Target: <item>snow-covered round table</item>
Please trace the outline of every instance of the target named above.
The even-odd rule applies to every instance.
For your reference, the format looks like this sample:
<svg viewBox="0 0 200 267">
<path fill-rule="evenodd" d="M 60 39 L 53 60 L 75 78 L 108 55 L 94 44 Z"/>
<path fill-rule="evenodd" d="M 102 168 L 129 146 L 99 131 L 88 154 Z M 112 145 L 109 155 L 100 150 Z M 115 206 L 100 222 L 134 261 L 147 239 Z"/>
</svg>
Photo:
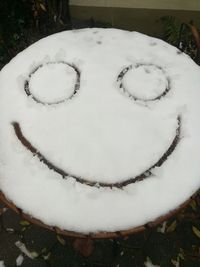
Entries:
<svg viewBox="0 0 200 267">
<path fill-rule="evenodd" d="M 200 108 L 200 69 L 189 57 L 173 47 L 160 40 L 137 33 L 111 29 L 85 29 L 64 32 L 42 39 L 19 54 L 3 68 L 0 74 L 0 182 L 1 198 L 17 212 L 22 213 L 24 217 L 49 228 L 68 235 L 102 237 L 113 237 L 143 230 L 146 225 L 153 225 L 168 217 L 179 208 L 185 205 L 190 197 L 197 191 L 200 185 L 200 170 L 199 166 L 200 150 L 200 124 L 199 120 Z"/>
</svg>

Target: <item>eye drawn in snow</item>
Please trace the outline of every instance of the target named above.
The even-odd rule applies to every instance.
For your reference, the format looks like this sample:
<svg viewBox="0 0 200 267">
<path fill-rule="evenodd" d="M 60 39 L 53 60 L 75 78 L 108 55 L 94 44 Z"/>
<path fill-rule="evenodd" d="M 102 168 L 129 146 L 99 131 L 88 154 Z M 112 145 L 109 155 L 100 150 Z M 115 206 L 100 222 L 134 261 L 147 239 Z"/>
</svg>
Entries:
<svg viewBox="0 0 200 267">
<path fill-rule="evenodd" d="M 176 208 L 189 198 L 200 186 L 199 173 L 200 145 L 199 141 L 200 131 L 199 117 L 200 111 L 200 71 L 198 66 L 183 53 L 177 55 L 177 49 L 160 40 L 137 33 L 111 29 L 84 29 L 76 31 L 68 31 L 53 35 L 36 42 L 13 59 L 0 73 L 0 190 L 18 207 L 26 213 L 50 226 L 81 233 L 112 232 L 131 229 L 148 223 Z"/>
<path fill-rule="evenodd" d="M 25 82 L 24 89 L 27 95 L 32 97 L 36 102 L 49 105 L 54 104 L 59 104 L 71 98 L 76 94 L 79 89 L 80 83 L 80 72 L 77 67 L 69 63 L 60 61 L 61 62 L 49 62 L 45 64 L 40 65 L 36 68 L 29 74 L 29 78 Z M 56 86 L 56 92 L 54 91 Z"/>
<path fill-rule="evenodd" d="M 49 62 L 44 65 L 40 65 L 29 75 L 30 81 L 26 80 L 24 88 L 27 95 L 31 95 L 36 102 L 44 104 L 59 104 L 69 99 L 75 95 L 80 86 L 80 71 L 74 65 L 63 62 Z M 40 161 L 44 163 L 49 169 L 54 171 L 61 175 L 64 179 L 73 178 L 78 182 L 89 186 L 117 188 L 122 188 L 130 184 L 140 181 L 149 177 L 152 175 L 151 171 L 156 167 L 160 167 L 175 149 L 180 137 L 181 117 L 178 115 L 175 135 L 166 151 L 161 155 L 159 159 L 134 177 L 130 177 L 127 179 L 120 178 L 120 182 L 101 182 L 101 178 L 93 182 L 92 178 L 82 177 L 64 170 L 52 162 L 35 147 L 31 143 L 24 135 L 18 122 L 13 122 L 12 124 L 16 135 L 19 140 L 34 156 L 36 155 Z M 153 64 L 135 64 L 135 66 L 129 66 L 122 70 L 117 78 L 117 82 L 120 82 L 119 87 L 127 92 L 123 82 L 124 78 L 130 70 L 139 69 L 143 69 L 133 75 L 130 85 L 133 86 L 136 84 L 136 90 L 141 94 L 142 89 L 148 95 L 148 91 L 153 92 L 155 96 L 152 98 L 143 99 L 132 95 L 128 92 L 128 96 L 133 98 L 135 100 L 151 101 L 158 100 L 162 97 L 164 97 L 170 89 L 170 81 L 162 68 Z M 63 88 L 67 85 L 73 84 L 72 80 L 68 81 L 68 84 L 62 77 L 62 76 L 66 77 L 72 74 L 69 72 L 61 72 L 62 69 L 55 70 L 55 66 L 62 67 L 69 67 L 74 69 L 76 73 L 76 80 L 74 81 L 75 85 L 73 91 L 71 88 L 70 96 L 59 101 L 55 102 L 43 102 L 30 91 L 31 84 L 36 89 L 39 95 L 45 89 L 47 95 L 52 92 L 58 94 L 60 90 L 58 87 Z M 45 69 L 38 76 L 34 77 L 35 73 L 39 72 L 41 69 Z M 156 96 L 155 94 L 157 94 L 156 90 L 162 91 Z M 48 75 L 52 80 L 50 83 L 48 79 Z M 54 69 L 49 68 L 49 66 L 54 67 Z M 35 77 L 35 83 L 32 81 Z M 41 80 L 45 80 L 42 83 Z M 56 73 L 56 75 L 52 75 Z"/>
<path fill-rule="evenodd" d="M 158 66 L 154 64 L 144 64 L 136 63 L 138 64 L 128 66 L 122 70 L 118 76 L 117 80 L 119 83 L 119 88 L 131 98 L 145 102 L 158 100 L 165 96 L 170 89 L 170 79 L 165 72 L 162 67 Z M 148 88 L 144 85 L 148 84 Z"/>
</svg>

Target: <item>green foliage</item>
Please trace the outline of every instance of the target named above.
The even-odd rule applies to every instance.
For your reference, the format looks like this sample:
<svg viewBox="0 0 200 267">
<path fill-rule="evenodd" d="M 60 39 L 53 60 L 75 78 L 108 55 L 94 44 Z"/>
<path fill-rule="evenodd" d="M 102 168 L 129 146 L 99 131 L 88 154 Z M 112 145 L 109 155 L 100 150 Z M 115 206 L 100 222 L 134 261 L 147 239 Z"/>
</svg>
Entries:
<svg viewBox="0 0 200 267">
<path fill-rule="evenodd" d="M 68 0 L 0 0 L 0 68 L 14 56 L 20 51 L 22 50 L 33 42 L 45 36 L 65 29 L 71 27 L 69 26 L 70 18 L 69 13 Z"/>
<path fill-rule="evenodd" d="M 30 25 L 31 21 L 31 6 L 30 1 L 8 0 L 1 0 L 0 3 L 0 62 L 4 58 L 5 58 L 9 59 L 16 49 L 16 48 L 21 42 L 25 38 L 24 33 L 25 29 Z"/>
<path fill-rule="evenodd" d="M 181 23 L 174 18 L 175 17 L 169 16 L 165 16 L 160 19 L 163 25 L 164 31 L 164 39 L 169 42 L 169 43 L 173 45 L 178 46 L 179 38 L 180 33 Z"/>
<path fill-rule="evenodd" d="M 163 36 L 164 40 L 175 46 L 181 50 L 181 51 L 186 53 L 194 60 L 199 64 L 200 64 L 200 54 L 198 40 L 199 31 L 194 26 L 192 21 L 188 23 L 178 21 L 178 20 L 173 17 L 169 16 L 165 16 L 160 19 L 161 22 L 163 26 Z M 193 30 L 195 29 L 196 33 L 196 37 Z"/>
</svg>

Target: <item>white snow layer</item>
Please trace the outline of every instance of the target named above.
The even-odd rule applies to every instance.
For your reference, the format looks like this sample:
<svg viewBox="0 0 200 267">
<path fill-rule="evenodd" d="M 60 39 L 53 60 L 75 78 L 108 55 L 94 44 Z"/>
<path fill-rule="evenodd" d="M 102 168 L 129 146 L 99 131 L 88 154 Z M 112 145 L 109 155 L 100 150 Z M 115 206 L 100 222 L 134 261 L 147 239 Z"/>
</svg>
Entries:
<svg viewBox="0 0 200 267">
<path fill-rule="evenodd" d="M 63 32 L 44 38 L 17 55 L 12 61 L 3 68 L 0 75 L 0 187 L 6 196 L 25 212 L 47 224 L 69 230 L 86 233 L 90 232 L 123 230 L 142 225 L 174 209 L 191 196 L 200 187 L 200 144 L 199 140 L 200 132 L 200 69 L 189 57 L 163 41 L 139 33 L 110 29 L 85 29 Z M 76 181 L 72 175 L 98 183 L 113 183 L 122 182 L 141 174 L 157 162 L 167 150 L 175 138 L 178 125 L 177 117 L 181 116 L 181 130 L 180 139 L 175 149 L 162 165 L 153 169 L 151 177 L 126 186 L 121 189 L 89 186 Z M 18 139 L 13 128 L 12 122 L 18 122 L 23 134 L 36 149 L 52 163 L 72 176 L 65 179 L 58 173 L 50 169 L 27 149 Z M 133 66 L 120 78 L 125 90 L 120 89 L 119 74 L 129 66 Z M 147 101 L 165 92 L 168 83 L 171 89 L 160 99 Z M 75 86 L 78 75 L 73 66 L 80 71 L 80 81 L 79 88 Z M 23 88 L 28 80 L 31 95 L 28 96 Z M 130 94 L 141 99 L 135 101 Z M 73 97 L 74 88 L 78 88 Z"/>
<path fill-rule="evenodd" d="M 23 255 L 20 254 L 16 259 L 16 266 L 21 266 L 24 260 L 24 259 Z"/>
<path fill-rule="evenodd" d="M 135 68 L 127 72 L 124 78 L 123 83 L 127 91 L 136 97 L 142 99 L 146 100 L 151 99 L 156 97 L 164 92 L 168 83 L 166 78 L 163 73 L 161 69 L 159 69 L 152 65 L 148 66 L 139 66 L 137 69 Z"/>
<path fill-rule="evenodd" d="M 53 103 L 61 101 L 71 96 L 73 92 L 73 90 L 76 80 L 76 75 L 74 70 L 66 64 L 61 63 L 59 64 L 48 64 L 44 66 L 39 68 L 35 73 L 31 75 L 30 84 L 29 82 L 30 90 L 32 93 L 39 101 L 44 102 Z"/>
</svg>

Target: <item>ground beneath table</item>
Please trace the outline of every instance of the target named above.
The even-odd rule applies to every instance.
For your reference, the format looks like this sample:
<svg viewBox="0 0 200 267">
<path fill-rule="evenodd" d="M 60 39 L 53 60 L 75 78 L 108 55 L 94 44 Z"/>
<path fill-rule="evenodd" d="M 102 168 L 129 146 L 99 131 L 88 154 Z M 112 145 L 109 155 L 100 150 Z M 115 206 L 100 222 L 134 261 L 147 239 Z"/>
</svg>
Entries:
<svg viewBox="0 0 200 267">
<path fill-rule="evenodd" d="M 200 193 L 191 201 L 189 206 L 161 225 L 154 229 L 147 229 L 145 232 L 128 237 L 114 240 L 98 240 L 94 241 L 94 249 L 90 256 L 85 257 L 73 248 L 74 240 L 70 238 L 66 238 L 34 225 L 32 225 L 22 219 L 16 214 L 10 210 L 6 209 L 4 205 L 0 204 L 0 266 L 11 267 L 17 266 L 28 267 L 77 267 L 82 266 L 101 267 L 105 266 L 112 267 L 184 267 L 196 267 L 200 266 Z"/>
</svg>

